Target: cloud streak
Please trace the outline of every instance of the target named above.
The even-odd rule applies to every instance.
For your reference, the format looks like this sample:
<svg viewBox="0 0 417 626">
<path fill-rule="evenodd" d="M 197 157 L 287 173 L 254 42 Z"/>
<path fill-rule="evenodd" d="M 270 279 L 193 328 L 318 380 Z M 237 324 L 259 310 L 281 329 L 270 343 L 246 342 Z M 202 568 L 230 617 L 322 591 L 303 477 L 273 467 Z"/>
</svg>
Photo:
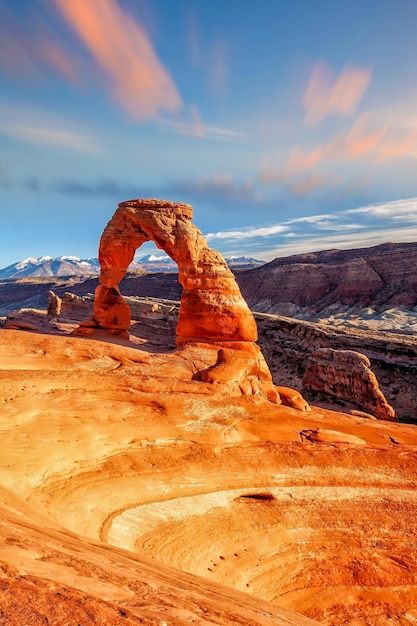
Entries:
<svg viewBox="0 0 417 626">
<path fill-rule="evenodd" d="M 289 149 L 289 155 L 285 166 L 271 167 L 269 157 L 264 157 L 258 178 L 265 184 L 283 184 L 295 196 L 307 195 L 316 189 L 338 187 L 343 181 L 343 176 L 330 173 L 335 164 L 346 166 L 356 162 L 371 169 L 376 169 L 386 162 L 402 159 L 417 159 L 417 129 L 412 119 L 402 119 L 401 123 L 391 120 L 381 122 L 376 112 L 367 112 L 361 114 L 348 129 L 338 132 L 319 144 L 308 148 L 296 146 Z"/>
<path fill-rule="evenodd" d="M 40 145 L 50 148 L 58 148 L 76 152 L 95 154 L 103 152 L 103 148 L 99 140 L 78 128 L 74 128 L 64 121 L 57 118 L 52 118 L 44 113 L 31 109 L 13 107 L 12 105 L 0 104 L 0 133 L 23 142 Z"/>
<path fill-rule="evenodd" d="M 19 77 L 26 79 L 41 76 L 47 71 L 52 70 L 72 82 L 77 82 L 80 65 L 78 61 L 63 45 L 54 31 L 44 21 L 39 14 L 34 13 L 30 22 L 30 30 L 23 30 L 22 25 L 15 20 L 4 10 L 0 10 L 0 22 L 1 26 L 0 39 L 0 69 L 14 78 Z"/>
<path fill-rule="evenodd" d="M 288 227 L 283 225 L 270 225 L 272 226 L 255 227 L 239 230 L 233 230 L 221 231 L 214 233 L 208 233 L 206 237 L 208 241 L 217 240 L 228 240 L 226 241 L 249 239 L 261 237 L 267 237 L 283 233 L 288 230 Z"/>
<path fill-rule="evenodd" d="M 247 205 L 251 206 L 262 203 L 263 199 L 261 195 L 257 193 L 251 180 L 248 180 L 242 183 L 236 183 L 230 173 L 226 172 L 215 172 L 210 175 L 199 179 L 175 183 L 169 186 L 168 191 L 181 194 L 193 200 L 204 201 L 218 205 L 237 205 L 242 206 Z"/>
<path fill-rule="evenodd" d="M 337 247 L 342 248 L 365 247 L 388 241 L 414 241 L 417 236 L 417 198 L 380 203 L 332 213 L 305 216 L 262 226 L 257 225 L 238 230 L 226 230 L 207 234 L 208 241 L 217 242 L 223 253 L 228 254 L 231 249 L 237 254 L 241 254 L 250 248 L 251 252 L 270 260 L 276 257 L 303 252 Z"/>
<path fill-rule="evenodd" d="M 113 0 L 70 0 L 55 0 L 56 5 L 70 26 L 78 36 L 106 77 L 113 97 L 134 119 L 143 120 L 152 117 L 160 110 L 176 111 L 182 105 L 180 96 L 172 78 L 159 59 L 144 29 Z"/>
<path fill-rule="evenodd" d="M 327 65 L 323 63 L 318 63 L 314 67 L 303 98 L 303 105 L 306 111 L 305 122 L 308 126 L 316 126 L 327 117 L 333 115 L 347 116 L 354 113 L 370 82 L 372 74 L 369 69 L 347 66 L 343 69 L 337 78 L 333 80 L 331 72 Z"/>
<path fill-rule="evenodd" d="M 246 142 L 249 138 L 243 133 L 232 129 L 204 124 L 199 110 L 195 105 L 191 105 L 181 119 L 167 119 L 159 117 L 154 120 L 157 124 L 181 135 L 204 139 L 208 139 L 236 143 Z"/>
</svg>

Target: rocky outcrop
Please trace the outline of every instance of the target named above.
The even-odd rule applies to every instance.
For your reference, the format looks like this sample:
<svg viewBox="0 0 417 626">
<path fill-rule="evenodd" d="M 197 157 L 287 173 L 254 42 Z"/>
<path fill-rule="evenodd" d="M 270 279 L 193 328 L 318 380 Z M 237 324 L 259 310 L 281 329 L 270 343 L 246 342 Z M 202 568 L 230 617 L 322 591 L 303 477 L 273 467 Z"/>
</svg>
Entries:
<svg viewBox="0 0 417 626">
<path fill-rule="evenodd" d="M 213 354 L 206 368 L 200 372 L 200 379 L 214 384 L 231 384 L 245 395 L 260 393 L 275 402 L 279 402 L 279 396 L 272 382 L 271 374 L 259 348 L 255 343 L 257 339 L 257 329 L 255 320 L 241 293 L 233 274 L 220 254 L 209 248 L 203 235 L 191 221 L 194 210 L 190 205 L 155 199 L 137 199 L 121 203 L 102 234 L 99 250 L 100 272 L 100 284 L 96 289 L 93 318 L 85 323 L 89 333 L 92 322 L 100 328 L 119 333 L 128 331 L 131 324 L 130 309 L 120 292 L 119 283 L 124 277 L 137 249 L 146 241 L 152 241 L 178 264 L 178 279 L 183 288 L 176 332 L 178 346 L 200 343 L 213 345 Z"/>
<path fill-rule="evenodd" d="M 391 421 L 396 421 L 394 409 L 388 403 L 379 388 L 377 380 L 370 368 L 370 361 L 365 355 L 349 350 L 336 350 L 329 348 L 323 348 L 314 352 L 310 357 L 303 381 L 303 391 L 312 391 L 322 393 L 338 399 L 352 403 L 361 409 L 370 413 L 379 419 Z"/>
<path fill-rule="evenodd" d="M 351 350 L 364 354 L 371 361 L 371 369 L 376 376 L 381 390 L 390 405 L 393 406 L 400 421 L 417 420 L 416 412 L 417 402 L 417 336 L 378 332 L 372 332 L 367 330 L 330 327 L 315 323 L 274 315 L 255 313 L 259 335 L 259 345 L 271 371 L 275 383 L 300 390 L 309 359 L 312 353 L 321 348 L 331 348 L 337 350 Z"/>
<path fill-rule="evenodd" d="M 278 258 L 259 268 L 239 273 L 238 278 L 243 295 L 253 309 L 261 312 L 297 316 L 308 319 L 334 305 L 357 306 L 361 307 L 404 306 L 411 308 L 417 305 L 417 276 L 415 270 L 417 262 L 417 243 L 388 243 L 373 247 L 349 250 L 330 250 Z"/>
<path fill-rule="evenodd" d="M 47 313 L 49 317 L 54 317 L 58 316 L 61 312 L 62 304 L 62 299 L 58 296 L 51 289 L 48 293 L 47 309 Z"/>
<path fill-rule="evenodd" d="M 332 444 L 345 443 L 357 445 L 366 445 L 366 440 L 351 434 L 342 432 L 318 427 L 314 429 L 305 429 L 299 432 L 301 441 L 309 441 L 313 443 L 328 443 Z"/>
<path fill-rule="evenodd" d="M 219 253 L 209 248 L 202 234 L 191 221 L 193 211 L 190 205 L 152 199 L 139 199 L 120 203 L 118 209 L 106 227 L 100 240 L 99 259 L 101 268 L 100 281 L 96 294 L 94 317 L 101 328 L 128 330 L 130 323 L 130 315 L 118 288 L 118 284 L 123 277 L 137 249 L 146 241 L 154 241 L 157 246 L 165 251 L 178 265 L 179 281 L 183 288 L 177 331 L 177 345 L 193 341 L 217 342 L 232 341 L 257 341 L 257 329 L 253 316 L 242 297 L 234 276 Z"/>
</svg>

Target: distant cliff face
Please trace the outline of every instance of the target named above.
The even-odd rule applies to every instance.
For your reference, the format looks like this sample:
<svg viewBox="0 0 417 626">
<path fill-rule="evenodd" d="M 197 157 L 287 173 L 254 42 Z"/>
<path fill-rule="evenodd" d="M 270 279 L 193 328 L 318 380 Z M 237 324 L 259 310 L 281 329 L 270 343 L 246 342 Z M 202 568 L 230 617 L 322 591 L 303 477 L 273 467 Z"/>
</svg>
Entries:
<svg viewBox="0 0 417 626">
<path fill-rule="evenodd" d="M 253 310 L 264 312 L 291 315 L 302 313 L 314 315 L 335 304 L 365 307 L 370 305 L 374 307 L 402 305 L 411 308 L 417 304 L 417 243 L 403 243 L 399 244 L 387 243 L 375 247 L 349 250 L 334 250 L 298 255 L 277 259 L 259 268 L 239 273 L 237 277 L 243 295 Z"/>
</svg>

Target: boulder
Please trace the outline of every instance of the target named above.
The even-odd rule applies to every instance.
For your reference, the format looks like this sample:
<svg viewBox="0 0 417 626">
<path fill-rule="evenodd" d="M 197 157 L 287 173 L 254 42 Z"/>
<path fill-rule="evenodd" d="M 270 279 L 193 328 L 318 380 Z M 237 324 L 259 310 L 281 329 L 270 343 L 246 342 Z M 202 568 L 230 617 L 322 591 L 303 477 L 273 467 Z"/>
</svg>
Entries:
<svg viewBox="0 0 417 626">
<path fill-rule="evenodd" d="M 378 419 L 397 421 L 394 409 L 389 405 L 379 387 L 378 382 L 370 367 L 370 361 L 364 354 L 350 350 L 337 350 L 330 348 L 323 348 L 311 353 L 303 381 L 303 391 L 315 391 L 353 404 L 362 410 L 373 415 Z"/>
</svg>

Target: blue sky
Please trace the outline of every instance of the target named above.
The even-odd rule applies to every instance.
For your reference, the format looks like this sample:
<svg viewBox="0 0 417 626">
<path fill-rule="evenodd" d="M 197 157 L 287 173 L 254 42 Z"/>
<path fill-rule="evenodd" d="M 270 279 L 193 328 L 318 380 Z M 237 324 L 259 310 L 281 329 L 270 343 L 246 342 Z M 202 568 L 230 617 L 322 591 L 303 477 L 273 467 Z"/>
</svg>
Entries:
<svg viewBox="0 0 417 626">
<path fill-rule="evenodd" d="M 227 256 L 245 254 L 266 259 L 305 251 L 368 246 L 388 241 L 417 241 L 417 72 L 417 0 L 0 0 L 0 268 L 29 256 L 96 256 L 100 234 L 119 202 L 136 197 L 159 197 L 193 204 L 195 221 L 212 246 Z M 152 249 L 147 243 L 137 252 L 140 257 Z"/>
</svg>

